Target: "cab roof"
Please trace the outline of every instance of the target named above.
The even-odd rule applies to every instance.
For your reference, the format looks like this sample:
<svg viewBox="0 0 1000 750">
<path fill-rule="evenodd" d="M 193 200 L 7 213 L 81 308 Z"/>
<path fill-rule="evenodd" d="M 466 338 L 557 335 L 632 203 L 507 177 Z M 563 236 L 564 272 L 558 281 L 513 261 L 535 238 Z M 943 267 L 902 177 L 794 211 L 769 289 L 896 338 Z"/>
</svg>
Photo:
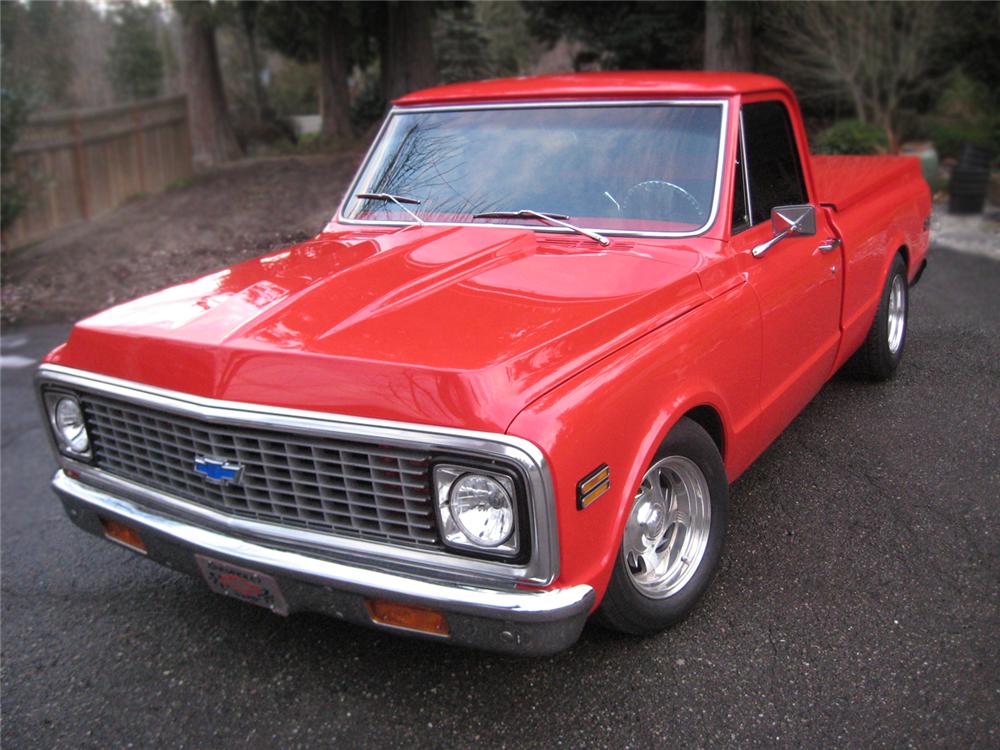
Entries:
<svg viewBox="0 0 1000 750">
<path fill-rule="evenodd" d="M 631 72 L 595 72 L 498 79 L 438 86 L 406 94 L 393 102 L 400 106 L 480 102 L 595 99 L 621 99 L 722 97 L 765 91 L 788 91 L 787 85 L 775 77 L 749 73 L 689 71 L 635 71 Z"/>
</svg>

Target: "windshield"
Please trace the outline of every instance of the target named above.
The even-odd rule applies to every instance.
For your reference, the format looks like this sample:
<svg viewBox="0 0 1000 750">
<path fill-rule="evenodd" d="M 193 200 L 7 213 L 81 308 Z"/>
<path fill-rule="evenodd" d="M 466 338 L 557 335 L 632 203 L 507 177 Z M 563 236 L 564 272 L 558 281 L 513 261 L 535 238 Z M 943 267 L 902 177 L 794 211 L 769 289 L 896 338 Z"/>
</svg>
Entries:
<svg viewBox="0 0 1000 750">
<path fill-rule="evenodd" d="M 479 107 L 460 109 L 393 113 L 342 211 L 346 221 L 414 223 L 414 215 L 426 223 L 493 223 L 536 225 L 522 217 L 475 219 L 477 213 L 529 210 L 566 216 L 576 225 L 601 231 L 691 233 L 703 230 L 713 216 L 720 169 L 720 136 L 724 119 L 721 102 L 672 104 L 612 104 L 596 106 Z M 384 198 L 384 194 L 412 200 L 404 205 Z M 383 198 L 359 198 L 360 194 L 383 194 Z"/>
</svg>

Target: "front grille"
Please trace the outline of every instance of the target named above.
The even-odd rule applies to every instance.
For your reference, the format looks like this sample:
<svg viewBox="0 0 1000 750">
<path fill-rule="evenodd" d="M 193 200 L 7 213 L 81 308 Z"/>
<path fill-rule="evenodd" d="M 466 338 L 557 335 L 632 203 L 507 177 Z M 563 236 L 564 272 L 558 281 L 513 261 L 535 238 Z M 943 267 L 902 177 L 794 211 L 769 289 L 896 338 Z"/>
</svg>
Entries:
<svg viewBox="0 0 1000 750">
<path fill-rule="evenodd" d="M 338 438 L 215 423 L 184 416 L 100 394 L 78 392 L 93 446 L 94 464 L 105 471 L 232 516 L 342 536 L 441 548 L 430 491 L 430 455 L 425 451 Z M 194 471 L 196 457 L 206 457 L 239 463 L 244 468 L 238 484 L 215 484 Z"/>
</svg>

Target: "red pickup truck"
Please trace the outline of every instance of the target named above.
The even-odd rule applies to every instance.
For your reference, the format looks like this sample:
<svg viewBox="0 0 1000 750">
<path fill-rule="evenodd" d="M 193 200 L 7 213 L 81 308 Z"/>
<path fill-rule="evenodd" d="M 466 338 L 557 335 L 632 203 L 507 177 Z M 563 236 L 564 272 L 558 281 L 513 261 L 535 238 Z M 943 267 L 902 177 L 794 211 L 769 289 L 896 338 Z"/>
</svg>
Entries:
<svg viewBox="0 0 1000 750">
<path fill-rule="evenodd" d="M 891 379 L 905 348 L 908 290 L 925 267 L 931 199 L 915 159 L 890 157 L 811 157 L 796 100 L 782 81 L 760 75 L 644 72 L 567 75 L 451 85 L 409 94 L 395 103 L 335 217 L 316 238 L 116 307 L 82 321 L 40 367 L 37 386 L 60 467 L 52 483 L 75 524 L 168 566 L 202 576 L 213 590 L 282 613 L 311 609 L 362 624 L 493 650 L 541 654 L 571 646 L 589 615 L 624 633 L 651 633 L 683 619 L 704 592 L 721 557 L 729 487 L 843 364 L 872 379 Z"/>
</svg>

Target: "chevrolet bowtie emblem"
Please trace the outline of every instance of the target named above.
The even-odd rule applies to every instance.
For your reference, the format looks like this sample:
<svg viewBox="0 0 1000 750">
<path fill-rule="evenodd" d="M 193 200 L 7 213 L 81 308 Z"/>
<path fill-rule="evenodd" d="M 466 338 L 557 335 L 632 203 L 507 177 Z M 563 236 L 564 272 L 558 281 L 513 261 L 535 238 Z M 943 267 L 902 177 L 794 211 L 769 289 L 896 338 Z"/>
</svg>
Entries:
<svg viewBox="0 0 1000 750">
<path fill-rule="evenodd" d="M 243 471 L 242 465 L 236 462 L 222 460 L 210 457 L 200 456 L 195 459 L 194 471 L 200 474 L 209 481 L 220 484 L 239 484 L 241 480 Z"/>
</svg>

